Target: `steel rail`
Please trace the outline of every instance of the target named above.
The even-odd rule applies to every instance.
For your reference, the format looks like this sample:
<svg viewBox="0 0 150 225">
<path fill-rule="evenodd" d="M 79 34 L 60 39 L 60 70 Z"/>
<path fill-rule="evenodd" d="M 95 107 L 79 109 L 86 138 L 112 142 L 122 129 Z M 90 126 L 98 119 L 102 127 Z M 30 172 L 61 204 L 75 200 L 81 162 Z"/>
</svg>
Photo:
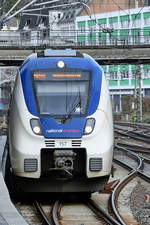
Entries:
<svg viewBox="0 0 150 225">
<path fill-rule="evenodd" d="M 131 137 L 138 140 L 145 141 L 148 143 L 150 143 L 150 135 L 142 134 L 140 134 L 134 131 L 126 131 L 126 132 L 115 130 L 115 133 L 119 134 L 124 136 Z"/>
<path fill-rule="evenodd" d="M 130 166 L 123 162 L 116 159 L 112 159 L 116 162 L 122 165 L 132 171 L 124 178 L 118 183 L 112 192 L 111 199 L 111 207 L 114 214 L 117 219 L 120 223 L 121 225 L 125 225 L 126 224 L 123 219 L 119 213 L 117 209 L 117 205 L 118 197 L 120 192 L 126 184 L 130 182 L 136 175 L 137 177 L 138 171 L 142 168 L 143 164 L 143 161 L 138 154 L 135 153 L 130 151 L 125 148 L 122 147 L 118 145 L 115 145 L 115 147 L 127 152 L 132 156 L 135 158 L 137 158 L 138 164 L 137 168 L 134 168 Z"/>
<path fill-rule="evenodd" d="M 142 172 L 144 165 L 143 166 L 144 162 L 144 161 L 149 163 L 150 165 L 150 158 L 144 157 L 145 156 L 140 156 L 140 155 L 133 152 L 130 152 L 132 151 L 125 149 L 128 147 L 124 148 L 121 146 L 117 145 L 117 148 L 119 148 L 123 150 L 127 151 L 134 155 L 138 157 L 138 160 L 140 163 L 137 169 L 136 170 L 137 174 L 144 179 L 149 182 L 150 182 L 150 176 L 147 175 L 143 172 Z M 121 161 L 114 158 L 113 161 L 128 169 L 129 170 L 135 169 L 134 168 L 122 162 Z"/>
<path fill-rule="evenodd" d="M 132 169 L 137 171 L 138 170 L 143 167 L 143 161 L 140 156 L 136 153 L 129 150 L 123 147 L 118 145 L 119 144 L 115 144 L 115 148 L 122 149 L 120 150 L 125 151 L 129 154 L 131 155 L 129 156 L 136 158 L 138 162 L 138 167 L 136 169 L 131 167 L 129 168 L 133 168 Z"/>
<path fill-rule="evenodd" d="M 149 128 L 150 130 L 150 125 L 147 124 L 135 123 L 121 122 L 115 122 L 115 126 L 127 126 L 135 128 L 139 129 L 137 128 L 148 129 Z"/>
<path fill-rule="evenodd" d="M 99 218 L 104 220 L 108 225 L 120 225 L 120 223 L 106 212 L 98 205 L 91 199 L 90 199 L 86 201 L 86 205 L 88 205 L 92 210 L 93 211 L 94 211 Z"/>
<path fill-rule="evenodd" d="M 36 201 L 32 204 L 35 206 L 35 207 L 37 211 L 42 219 L 44 223 L 44 224 L 49 225 L 54 225 L 53 221 L 47 217 L 43 209 L 42 208 L 40 203 Z"/>
<path fill-rule="evenodd" d="M 60 225 L 58 217 L 58 211 L 60 206 L 60 202 L 57 200 L 54 204 L 52 210 L 51 214 L 52 212 L 52 217 L 55 225 Z"/>
<path fill-rule="evenodd" d="M 145 173 L 141 171 L 137 171 L 138 174 L 141 178 L 150 183 L 150 176 L 149 176 L 145 174 L 143 174 Z"/>
<path fill-rule="evenodd" d="M 127 127 L 131 127 L 135 129 L 131 131 L 126 130 L 126 131 L 131 132 L 135 132 L 137 134 L 146 135 L 147 132 L 150 132 L 150 125 L 140 124 L 127 123 L 119 122 L 121 123 L 116 123 L 114 124 L 114 128 L 120 130 L 124 131 L 124 129 L 119 126 Z M 143 129 L 144 130 L 139 130 L 139 129 Z"/>
<path fill-rule="evenodd" d="M 124 143 L 117 141 L 116 142 L 117 144 L 122 147 L 126 147 L 128 150 L 140 153 L 146 153 L 150 154 L 150 148 L 144 147 L 139 145 L 135 145 L 128 143 Z"/>
<path fill-rule="evenodd" d="M 131 180 L 137 175 L 137 171 L 135 170 L 133 171 L 127 176 L 117 184 L 117 185 L 112 192 L 111 198 L 111 202 L 112 208 L 113 213 L 117 219 L 120 223 L 122 225 L 126 225 L 126 224 L 119 213 L 117 208 L 117 204 L 116 204 L 118 200 L 118 197 L 120 192 L 126 184 L 130 182 L 130 180 Z"/>
</svg>

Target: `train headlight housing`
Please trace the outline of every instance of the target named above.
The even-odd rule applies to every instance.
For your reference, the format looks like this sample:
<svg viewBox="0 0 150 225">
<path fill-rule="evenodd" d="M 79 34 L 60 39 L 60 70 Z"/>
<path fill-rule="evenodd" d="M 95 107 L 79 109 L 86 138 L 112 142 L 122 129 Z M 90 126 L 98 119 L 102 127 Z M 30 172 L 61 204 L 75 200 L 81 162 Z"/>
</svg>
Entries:
<svg viewBox="0 0 150 225">
<path fill-rule="evenodd" d="M 39 119 L 31 119 L 30 122 L 32 130 L 36 135 L 41 135 L 42 134 L 41 129 L 40 123 Z"/>
<path fill-rule="evenodd" d="M 85 135 L 91 134 L 92 133 L 95 126 L 95 119 L 93 118 L 88 118 L 86 121 L 84 132 Z"/>
</svg>

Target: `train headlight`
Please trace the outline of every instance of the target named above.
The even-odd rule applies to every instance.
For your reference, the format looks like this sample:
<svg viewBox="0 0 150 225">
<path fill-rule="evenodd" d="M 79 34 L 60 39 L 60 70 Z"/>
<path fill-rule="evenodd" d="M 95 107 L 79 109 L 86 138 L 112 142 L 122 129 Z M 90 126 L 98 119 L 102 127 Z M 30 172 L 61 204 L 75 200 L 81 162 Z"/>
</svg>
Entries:
<svg viewBox="0 0 150 225">
<path fill-rule="evenodd" d="M 57 67 L 62 68 L 66 67 L 65 66 L 65 64 L 63 60 L 61 60 L 57 62 Z"/>
<path fill-rule="evenodd" d="M 40 124 L 39 119 L 31 119 L 30 121 L 31 127 L 33 131 L 36 135 L 41 135 L 42 134 L 41 129 L 41 128 Z"/>
<path fill-rule="evenodd" d="M 93 118 L 88 118 L 86 121 L 85 129 L 84 130 L 84 134 L 86 135 L 92 133 L 93 130 L 95 126 L 95 119 Z"/>
</svg>

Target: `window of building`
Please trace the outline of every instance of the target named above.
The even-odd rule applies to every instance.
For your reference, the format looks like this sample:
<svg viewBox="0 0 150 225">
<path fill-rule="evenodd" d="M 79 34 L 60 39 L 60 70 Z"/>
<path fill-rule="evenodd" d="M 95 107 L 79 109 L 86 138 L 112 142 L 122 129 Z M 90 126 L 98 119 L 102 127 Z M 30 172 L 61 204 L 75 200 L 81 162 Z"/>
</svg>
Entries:
<svg viewBox="0 0 150 225">
<path fill-rule="evenodd" d="M 144 19 L 144 23 L 145 25 L 149 25 L 150 23 L 150 12 L 145 12 L 144 14 L 143 12 Z"/>
<path fill-rule="evenodd" d="M 85 31 L 86 22 L 84 21 L 80 21 L 77 23 L 78 29 L 78 30 L 80 33 L 84 33 Z"/>
<path fill-rule="evenodd" d="M 102 18 L 104 19 L 98 19 L 98 24 L 100 29 L 105 28 L 106 28 L 107 24 L 107 18 Z"/>
<path fill-rule="evenodd" d="M 145 89 L 145 96 L 150 97 L 150 89 Z"/>
<path fill-rule="evenodd" d="M 77 39 L 77 41 L 79 45 L 83 45 L 84 46 L 86 42 L 86 35 L 84 34 L 78 34 Z"/>
<path fill-rule="evenodd" d="M 88 20 L 88 26 L 96 26 L 96 20 Z"/>
<path fill-rule="evenodd" d="M 89 32 L 92 33 L 90 32 L 95 32 L 96 30 L 96 20 L 89 20 L 88 23 Z"/>
<path fill-rule="evenodd" d="M 99 44 L 104 44 L 105 46 L 106 42 L 106 37 L 107 37 L 105 32 L 99 32 L 99 34 L 98 38 Z"/>
<path fill-rule="evenodd" d="M 120 21 L 122 29 L 123 28 L 128 28 L 129 26 L 129 21 L 130 23 L 129 19 L 129 15 L 124 15 L 126 16 L 120 16 Z"/>
<path fill-rule="evenodd" d="M 125 65 L 120 65 L 120 71 L 121 79 L 124 79 L 129 78 L 129 65 L 127 65 L 123 64 Z"/>
<path fill-rule="evenodd" d="M 110 44 L 115 44 L 113 45 L 117 44 L 118 38 L 118 30 L 115 30 L 109 34 L 110 42 Z"/>
<path fill-rule="evenodd" d="M 31 41 L 31 31 L 23 31 L 21 34 L 21 40 L 24 41 Z"/>
<path fill-rule="evenodd" d="M 131 15 L 132 21 L 132 27 L 139 27 L 141 24 L 141 14 L 133 14 Z"/>
<path fill-rule="evenodd" d="M 109 67 L 110 79 L 113 80 L 117 80 L 118 78 L 118 66 L 116 65 L 110 65 Z"/>
<path fill-rule="evenodd" d="M 137 28 L 136 29 L 132 29 L 131 32 L 133 44 L 139 44 L 140 43 L 141 33 L 141 29 Z"/>
<path fill-rule="evenodd" d="M 41 30 L 40 34 L 41 38 L 41 39 L 45 39 L 49 37 L 49 29 L 45 29 Z"/>
<path fill-rule="evenodd" d="M 150 43 L 150 27 L 144 27 L 143 31 L 144 39 L 144 43 L 147 43 L 145 44 Z"/>
<path fill-rule="evenodd" d="M 90 31 L 88 34 L 88 43 L 92 45 L 96 44 L 96 33 L 91 30 Z"/>
<path fill-rule="evenodd" d="M 25 23 L 25 26 L 29 26 L 31 22 L 31 19 L 27 19 Z"/>
<path fill-rule="evenodd" d="M 129 39 L 129 30 L 127 29 L 123 29 L 121 30 L 120 31 L 120 40 L 122 44 L 128 44 L 130 40 Z"/>
<path fill-rule="evenodd" d="M 118 28 L 118 17 L 110 17 L 109 20 L 109 27 L 114 29 Z"/>
<path fill-rule="evenodd" d="M 135 74 L 137 70 L 137 66 L 135 65 L 131 65 L 131 77 L 134 78 L 135 76 Z"/>
<path fill-rule="evenodd" d="M 144 65 L 143 66 L 144 78 L 150 78 L 150 64 L 146 64 Z"/>
</svg>

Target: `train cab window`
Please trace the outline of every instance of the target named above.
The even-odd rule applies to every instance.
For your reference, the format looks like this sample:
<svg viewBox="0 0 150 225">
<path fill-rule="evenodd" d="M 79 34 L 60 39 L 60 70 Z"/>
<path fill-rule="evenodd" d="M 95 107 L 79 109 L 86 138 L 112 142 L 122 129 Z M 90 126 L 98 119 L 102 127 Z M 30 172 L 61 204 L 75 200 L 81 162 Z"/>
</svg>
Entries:
<svg viewBox="0 0 150 225">
<path fill-rule="evenodd" d="M 75 74 L 69 72 L 69 73 L 65 72 L 65 73 L 41 73 L 37 72 L 39 73 L 34 73 L 33 78 L 34 76 L 34 91 L 37 104 L 37 108 L 41 116 L 52 116 L 56 118 L 60 118 L 67 115 L 72 116 L 85 116 L 87 113 L 89 94 L 90 79 L 89 72 L 79 73 L 76 72 Z M 40 74 L 40 76 L 38 75 L 36 74 Z M 45 78 L 44 75 L 45 74 Z"/>
</svg>

